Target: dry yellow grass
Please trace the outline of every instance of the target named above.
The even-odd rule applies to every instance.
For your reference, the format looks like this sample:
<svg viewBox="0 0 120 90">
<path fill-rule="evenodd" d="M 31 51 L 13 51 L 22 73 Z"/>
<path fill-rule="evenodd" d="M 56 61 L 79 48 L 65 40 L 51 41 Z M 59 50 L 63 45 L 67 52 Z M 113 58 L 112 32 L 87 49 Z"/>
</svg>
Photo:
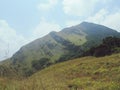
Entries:
<svg viewBox="0 0 120 90">
<path fill-rule="evenodd" d="M 14 80 L 0 79 L 0 90 L 120 90 L 120 54 L 117 54 L 113 55 L 100 58 L 90 57 L 88 57 L 80 58 L 57 64 L 49 67 L 37 73 L 26 79 L 22 80 Z"/>
</svg>

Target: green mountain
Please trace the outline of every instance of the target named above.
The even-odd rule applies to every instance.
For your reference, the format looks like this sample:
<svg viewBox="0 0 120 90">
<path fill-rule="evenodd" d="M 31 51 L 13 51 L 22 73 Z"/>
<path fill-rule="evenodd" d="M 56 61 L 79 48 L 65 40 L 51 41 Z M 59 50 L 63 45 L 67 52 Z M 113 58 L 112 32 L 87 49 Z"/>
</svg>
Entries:
<svg viewBox="0 0 120 90">
<path fill-rule="evenodd" d="M 119 33 L 116 31 L 107 27 L 101 25 L 85 22 L 75 26 L 66 28 L 62 30 L 59 32 L 52 32 L 42 38 L 40 38 L 24 46 L 16 53 L 10 58 L 10 66 L 13 66 L 15 70 L 19 72 L 21 75 L 24 72 L 25 75 L 31 75 L 37 69 L 41 69 L 54 63 L 71 59 L 81 56 L 83 52 L 87 50 L 93 46 L 98 45 L 102 42 L 102 39 L 109 36 L 113 36 L 120 37 L 120 33 Z"/>
</svg>

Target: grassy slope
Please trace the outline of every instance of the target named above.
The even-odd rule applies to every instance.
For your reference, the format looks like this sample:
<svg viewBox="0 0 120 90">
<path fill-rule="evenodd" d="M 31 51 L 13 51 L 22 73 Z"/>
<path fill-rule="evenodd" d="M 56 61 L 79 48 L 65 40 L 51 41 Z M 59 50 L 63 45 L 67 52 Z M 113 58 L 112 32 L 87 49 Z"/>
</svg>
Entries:
<svg viewBox="0 0 120 90">
<path fill-rule="evenodd" d="M 0 90 L 70 90 L 69 88 L 69 87 L 73 87 L 75 89 L 70 89 L 72 90 L 76 90 L 75 87 L 79 88 L 77 89 L 80 90 L 120 90 L 120 53 L 111 56 L 101 57 L 103 58 L 88 57 L 80 58 L 57 64 L 49 67 L 35 74 L 27 79 L 21 81 L 13 80 L 12 81 L 8 80 L 9 81 L 1 79 L 0 80 Z M 5 88 L 7 89 L 2 89 Z"/>
</svg>

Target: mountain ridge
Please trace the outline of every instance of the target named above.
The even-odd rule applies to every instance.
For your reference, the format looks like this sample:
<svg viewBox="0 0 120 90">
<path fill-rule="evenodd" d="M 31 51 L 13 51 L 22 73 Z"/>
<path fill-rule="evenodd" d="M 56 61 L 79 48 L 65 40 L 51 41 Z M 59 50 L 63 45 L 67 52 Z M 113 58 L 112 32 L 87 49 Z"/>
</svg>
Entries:
<svg viewBox="0 0 120 90">
<path fill-rule="evenodd" d="M 28 44 L 24 46 L 16 53 L 11 57 L 11 61 L 10 65 L 11 65 L 20 72 L 28 73 L 29 72 L 34 71 L 32 64 L 33 61 L 39 61 L 43 58 L 44 58 L 48 59 L 50 64 L 53 64 L 57 62 L 61 59 L 64 61 L 65 60 L 74 59 L 72 58 L 80 57 L 80 56 L 83 52 L 83 51 L 87 50 L 91 47 L 97 45 L 101 43 L 103 38 L 110 36 L 113 36 L 120 37 L 120 33 L 114 30 L 101 25 L 96 24 L 92 23 L 84 22 L 80 24 L 75 26 L 70 27 L 63 29 L 59 32 L 54 32 L 56 31 L 51 32 L 47 35 L 42 38 L 37 39 Z"/>
</svg>

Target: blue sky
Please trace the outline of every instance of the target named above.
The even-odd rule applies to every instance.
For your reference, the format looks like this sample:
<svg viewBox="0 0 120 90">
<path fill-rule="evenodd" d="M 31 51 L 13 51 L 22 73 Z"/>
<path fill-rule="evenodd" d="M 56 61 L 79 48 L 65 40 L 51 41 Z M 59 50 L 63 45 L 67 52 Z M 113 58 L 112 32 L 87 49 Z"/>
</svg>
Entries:
<svg viewBox="0 0 120 90">
<path fill-rule="evenodd" d="M 22 46 L 38 38 L 42 37 L 52 31 L 59 31 L 64 28 L 67 27 L 71 26 L 76 25 L 84 21 L 87 21 L 95 23 L 104 25 L 114 29 L 118 31 L 120 31 L 120 0 L 0 0 L 0 51 L 1 55 L 0 56 L 0 60 L 7 58 L 11 56 Z"/>
</svg>

